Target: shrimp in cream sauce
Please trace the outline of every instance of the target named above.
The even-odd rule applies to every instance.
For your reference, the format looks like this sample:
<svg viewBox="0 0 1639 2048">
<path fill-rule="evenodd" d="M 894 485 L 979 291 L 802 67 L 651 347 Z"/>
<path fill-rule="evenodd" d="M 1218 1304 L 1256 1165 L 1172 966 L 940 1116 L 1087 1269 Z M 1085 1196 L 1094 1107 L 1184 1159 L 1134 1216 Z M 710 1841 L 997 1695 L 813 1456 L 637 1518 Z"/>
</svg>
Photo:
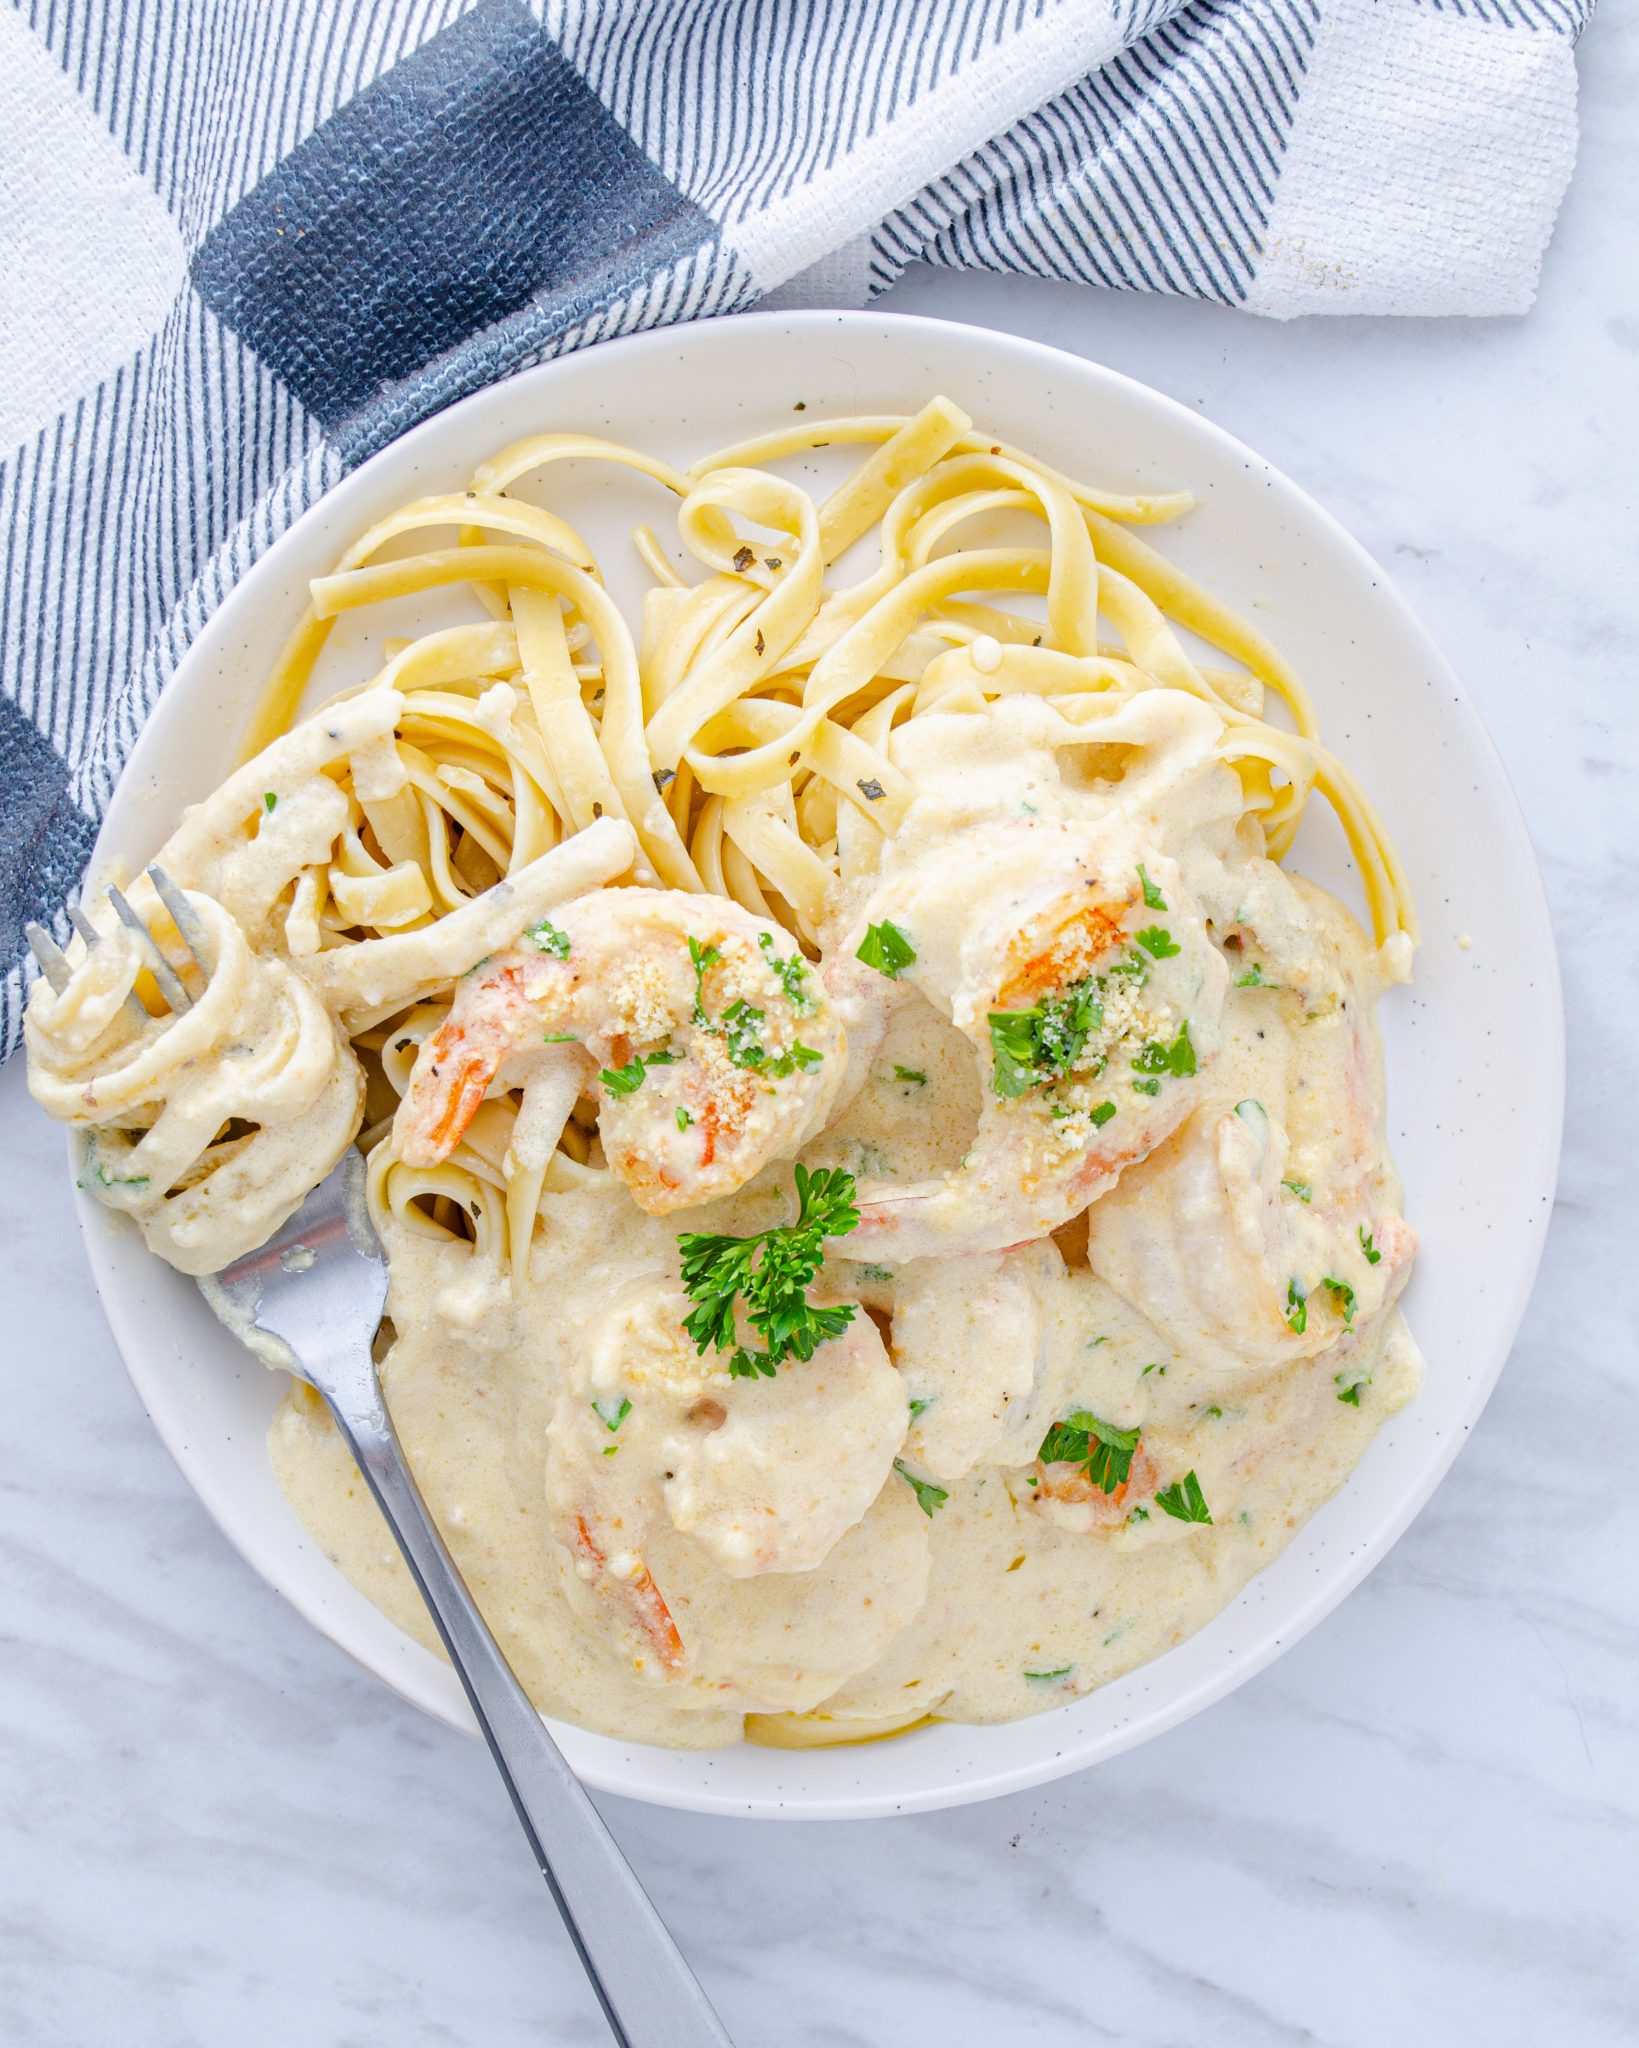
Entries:
<svg viewBox="0 0 1639 2048">
<path fill-rule="evenodd" d="M 32 1084 L 50 1109 L 91 1132 L 112 1198 L 184 1270 L 209 1269 L 315 1182 L 364 1120 L 375 1178 L 410 1177 L 377 1214 L 391 1269 L 381 1377 L 400 1435 L 459 1564 L 540 1707 L 635 1741 L 704 1748 L 740 1738 L 830 1740 L 939 1717 L 1004 1721 L 1074 1699 L 1169 1648 L 1218 1612 L 1353 1469 L 1379 1425 L 1415 1393 L 1421 1363 L 1398 1306 L 1415 1247 L 1386 1147 L 1374 1003 L 1398 966 L 1337 903 L 1266 860 L 1214 708 L 1175 688 L 1076 704 L 1025 696 L 913 717 L 883 743 L 907 794 L 891 835 L 852 808 L 835 821 L 840 880 L 801 928 L 712 894 L 651 887 L 630 828 L 606 818 L 521 864 L 445 916 L 360 944 L 344 940 L 310 864 L 361 826 L 334 779 L 337 760 L 388 747 L 392 693 L 363 692 L 288 736 L 186 820 L 171 858 L 218 950 L 199 1046 L 121 1009 L 138 971 L 115 934 L 29 1007 Z M 751 1239 L 786 1227 L 793 1161 L 855 1177 L 859 1225 L 826 1243 L 813 1297 L 850 1313 L 812 1352 L 743 1378 L 688 1334 L 679 1234 Z M 429 1621 L 320 1403 L 294 1387 L 271 1433 L 275 1471 L 313 1537 L 387 1614 L 431 1645 Z M 450 1228 L 450 1192 L 482 1169 L 484 1194 L 528 1183 L 529 1203 L 512 1230 Z M 188 1188 L 228 1185 L 240 1158 L 249 1226 Z M 168 1038 L 164 1086 L 143 1063 Z"/>
</svg>

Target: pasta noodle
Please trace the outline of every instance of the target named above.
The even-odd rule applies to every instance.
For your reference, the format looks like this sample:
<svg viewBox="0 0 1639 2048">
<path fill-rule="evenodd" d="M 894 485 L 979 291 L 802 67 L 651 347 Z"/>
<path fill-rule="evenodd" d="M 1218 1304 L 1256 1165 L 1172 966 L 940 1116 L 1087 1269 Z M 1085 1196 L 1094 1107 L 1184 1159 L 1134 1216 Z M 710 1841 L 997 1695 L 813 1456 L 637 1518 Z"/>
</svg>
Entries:
<svg viewBox="0 0 1639 2048">
<path fill-rule="evenodd" d="M 533 434 L 479 463 L 468 484 L 390 510 L 317 579 L 251 717 L 242 764 L 177 826 L 129 898 L 89 902 L 27 1011 L 31 1087 L 85 1138 L 83 1184 L 182 1271 L 208 1273 L 263 1242 L 356 1139 L 390 1275 L 381 1380 L 428 1500 L 533 1700 L 627 1739 L 810 1748 L 895 1738 L 936 1719 L 1007 1720 L 1083 1694 L 1177 1642 L 1268 1560 L 1416 1388 L 1421 1362 L 1396 1306 L 1417 1250 L 1385 1143 L 1374 998 L 1410 972 L 1416 913 L 1387 829 L 1281 653 L 1151 541 L 1191 498 L 1099 489 L 988 436 L 943 396 L 911 415 L 799 421 L 681 467 L 588 434 Z M 313 1535 L 386 1612 L 426 1628 L 321 1405 L 293 1395 L 269 1436 L 276 1473 Z M 559 487 L 565 465 L 611 465 L 671 510 L 684 570 L 646 522 L 631 537 L 648 588 L 623 609 Z M 1335 814 L 1358 871 L 1372 938 L 1322 888 L 1278 870 L 1316 796 Z M 358 613 L 375 674 L 301 715 L 337 621 Z M 825 446 L 857 457 L 827 494 L 791 472 Z M 437 623 L 407 636 L 378 607 L 437 595 Z"/>
<path fill-rule="evenodd" d="M 1381 820 L 1350 770 L 1325 747 L 1304 686 L 1262 635 L 1135 533 L 1189 511 L 1187 493 L 1124 495 L 1083 484 L 983 432 L 941 396 L 914 415 L 803 420 L 680 468 L 586 434 L 535 434 L 479 463 L 467 489 L 416 499 L 378 521 L 318 580 L 248 725 L 245 764 L 179 827 L 160 857 L 180 882 L 217 902 L 255 953 L 280 953 L 302 970 L 294 987 L 338 1021 L 332 1076 L 360 1053 L 370 1082 L 371 1202 L 419 1231 L 470 1235 L 482 1255 L 521 1271 L 542 1194 L 601 1175 L 598 1144 L 551 1078 L 486 1107 L 445 1165 L 412 1169 L 394 1154 L 389 1113 L 421 1040 L 440 1024 L 456 977 L 569 895 L 616 879 L 723 894 L 785 927 L 810 953 L 837 882 L 869 869 L 915 793 L 894 755 L 896 730 L 927 715 L 979 715 L 1004 698 L 1033 695 L 1061 712 L 1068 743 L 1085 744 L 1110 714 L 1150 691 L 1184 691 L 1221 720 L 1217 756 L 1234 769 L 1271 855 L 1285 855 L 1314 794 L 1335 810 L 1357 865 L 1378 944 L 1393 975 L 1404 975 L 1417 928 L 1405 876 Z M 567 462 L 615 464 L 673 496 L 680 542 L 702 571 L 692 584 L 679 575 L 646 525 L 634 541 L 653 578 L 635 634 L 575 525 L 512 489 Z M 475 620 L 391 645 L 376 679 L 299 723 L 297 713 L 335 621 L 346 613 L 452 586 L 470 593 Z M 821 501 L 773 467 L 827 445 L 867 451 L 844 481 Z M 875 529 L 876 563 L 852 581 L 837 565 Z M 225 1142 L 215 1133 L 185 1165 L 203 1187 Z M 1202 666 L 1187 649 L 1189 635 L 1235 665 Z M 231 1102 L 220 1128 L 238 1131 L 257 1103 Z M 42 1010 L 35 1027 L 42 1048 L 63 1024 Z M 1024 520 L 1035 539 L 997 541 Z M 105 981 L 124 954 L 100 955 Z"/>
</svg>

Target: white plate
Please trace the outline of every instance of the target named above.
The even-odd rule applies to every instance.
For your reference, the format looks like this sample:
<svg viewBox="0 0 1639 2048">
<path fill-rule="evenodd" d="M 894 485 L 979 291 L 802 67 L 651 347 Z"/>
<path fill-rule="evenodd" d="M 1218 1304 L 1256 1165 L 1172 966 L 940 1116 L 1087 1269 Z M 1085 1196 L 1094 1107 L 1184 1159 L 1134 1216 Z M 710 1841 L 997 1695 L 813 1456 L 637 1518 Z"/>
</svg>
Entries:
<svg viewBox="0 0 1639 2048">
<path fill-rule="evenodd" d="M 1191 486 L 1203 502 L 1159 543 L 1258 621 L 1307 676 L 1329 739 L 1361 773 L 1401 845 L 1425 924 L 1416 985 L 1386 1001 L 1391 1134 L 1424 1250 L 1405 1305 L 1430 1366 L 1422 1398 L 1386 1426 L 1349 1482 L 1220 1616 L 1179 1648 L 1079 1702 L 1003 1727 L 938 1726 L 890 1742 L 824 1751 L 667 1752 L 558 1726 L 569 1760 L 593 1787 L 723 1814 L 854 1817 L 941 1807 L 1022 1788 L 1099 1761 L 1179 1722 L 1229 1692 L 1325 1616 L 1387 1550 L 1432 1492 L 1482 1408 L 1516 1332 L 1537 1265 L 1556 1178 L 1563 1088 L 1563 1033 L 1556 961 L 1543 892 L 1521 816 L 1489 738 L 1445 661 L 1379 569 L 1305 494 L 1243 446 L 1175 403 L 1115 373 L 1042 346 L 949 323 L 865 314 L 755 315 L 640 335 L 537 368 L 454 406 L 375 457 L 305 516 L 231 594 L 191 648 L 143 734 L 110 808 L 96 855 L 139 863 L 154 851 L 183 803 L 204 796 L 225 773 L 256 689 L 313 576 L 365 525 L 403 498 L 463 485 L 475 462 L 515 436 L 552 427 L 605 433 L 679 460 L 787 420 L 799 399 L 813 412 L 906 411 L 945 391 L 993 432 L 1113 488 Z M 80 1216 L 105 1309 L 139 1394 L 182 1470 L 231 1541 L 311 1622 L 407 1698 L 455 1725 L 472 1725 L 452 1673 L 375 1611 L 307 1539 L 271 1476 L 263 1436 L 283 1386 L 224 1335 L 191 1284 L 150 1257 L 129 1228 L 82 1195 Z M 576 474 L 577 514 L 614 576 L 634 516 L 670 529 L 663 493 L 590 468 Z M 326 689 L 365 674 L 383 631 L 380 613 L 339 635 L 319 679 Z M 1330 827 L 1306 827 L 1297 864 L 1333 884 L 1346 873 Z"/>
</svg>

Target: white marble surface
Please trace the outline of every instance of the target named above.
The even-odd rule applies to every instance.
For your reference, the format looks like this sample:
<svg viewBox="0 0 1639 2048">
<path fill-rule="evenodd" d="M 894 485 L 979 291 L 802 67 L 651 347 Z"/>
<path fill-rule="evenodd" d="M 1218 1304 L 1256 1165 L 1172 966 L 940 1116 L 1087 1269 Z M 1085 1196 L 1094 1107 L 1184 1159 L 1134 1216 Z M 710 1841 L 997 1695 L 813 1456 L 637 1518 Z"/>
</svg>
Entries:
<svg viewBox="0 0 1639 2048">
<path fill-rule="evenodd" d="M 1515 778 L 1540 850 L 1560 932 L 1570 1026 L 1570 1093 L 1562 1194 L 1537 1296 L 1498 1394 L 1439 1495 L 1372 1580 L 1274 1667 L 1189 1726 L 1081 1777 L 983 1807 L 895 1823 L 753 1826 L 603 1803 L 743 2048 L 863 2048 L 863 2044 L 1298 2043 L 1580 2048 L 1639 2041 L 1639 1485 L 1634 1481 L 1635 963 L 1639 958 L 1639 737 L 1634 450 L 1639 444 L 1639 25 L 1609 10 L 1584 41 L 1584 153 L 1535 312 L 1526 321 L 1266 325 L 1208 308 L 991 279 L 914 276 L 893 304 L 996 325 L 1092 353 L 1204 409 L 1311 487 L 1396 575 L 1466 676 Z M 147 1428 L 93 1300 L 70 1214 L 58 1135 L 31 1111 L 15 1069 L 0 1077 L 4 1402 L 0 1409 L 0 2039 L 10 2046 L 510 2048 L 606 2039 L 480 1749 L 391 1698 L 306 1628 L 225 1546 Z"/>
</svg>

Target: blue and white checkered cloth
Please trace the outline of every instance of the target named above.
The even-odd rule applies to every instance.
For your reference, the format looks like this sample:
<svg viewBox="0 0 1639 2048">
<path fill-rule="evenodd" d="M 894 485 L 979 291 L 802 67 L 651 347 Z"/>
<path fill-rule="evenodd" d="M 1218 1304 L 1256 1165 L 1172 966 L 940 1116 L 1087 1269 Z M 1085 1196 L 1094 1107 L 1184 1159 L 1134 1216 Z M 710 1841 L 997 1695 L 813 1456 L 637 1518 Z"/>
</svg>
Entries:
<svg viewBox="0 0 1639 2048">
<path fill-rule="evenodd" d="M 861 304 L 914 260 L 1185 294 L 1278 316 L 1317 311 L 1513 313 L 1526 309 L 1575 153 L 1574 42 L 1593 0 L 522 0 L 36 0 L 0 11 L 0 213 L 6 241 L 0 307 L 0 1053 L 18 1034 L 25 918 L 58 928 L 117 772 L 186 643 L 250 562 L 351 465 L 454 398 L 526 364 L 634 328 L 747 308 L 781 287 L 785 303 Z"/>
</svg>

